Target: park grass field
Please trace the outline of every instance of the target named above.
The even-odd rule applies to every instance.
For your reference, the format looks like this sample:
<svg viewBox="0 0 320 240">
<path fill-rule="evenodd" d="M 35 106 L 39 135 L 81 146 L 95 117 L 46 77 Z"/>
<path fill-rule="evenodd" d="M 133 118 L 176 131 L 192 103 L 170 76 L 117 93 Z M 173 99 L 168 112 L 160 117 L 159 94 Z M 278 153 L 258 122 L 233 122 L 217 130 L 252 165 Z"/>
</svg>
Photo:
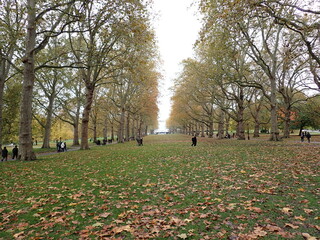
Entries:
<svg viewBox="0 0 320 240">
<path fill-rule="evenodd" d="M 94 147 L 87 151 L 76 151 L 45 156 L 39 156 L 38 160 L 30 162 L 13 161 L 0 163 L 0 239 L 233 239 L 301 239 L 314 240 L 319 237 L 320 223 L 319 203 L 320 189 L 319 167 L 320 163 L 320 136 L 314 137 L 312 143 L 301 143 L 297 137 L 279 142 L 270 142 L 265 139 L 245 141 L 198 138 L 198 146 L 191 148 L 191 137 L 184 135 L 162 135 L 144 137 L 144 146 L 137 146 L 135 142 Z"/>
</svg>

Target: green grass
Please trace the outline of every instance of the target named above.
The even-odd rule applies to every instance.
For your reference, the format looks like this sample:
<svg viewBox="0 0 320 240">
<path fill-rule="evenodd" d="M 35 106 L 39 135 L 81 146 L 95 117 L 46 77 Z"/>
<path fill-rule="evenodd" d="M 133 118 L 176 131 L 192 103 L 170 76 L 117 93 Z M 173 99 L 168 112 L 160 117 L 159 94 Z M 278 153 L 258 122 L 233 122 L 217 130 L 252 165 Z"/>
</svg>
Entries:
<svg viewBox="0 0 320 240">
<path fill-rule="evenodd" d="M 239 141 L 235 140 L 219 140 L 198 138 L 198 147 L 191 147 L 191 137 L 182 135 L 165 135 L 161 136 L 149 136 L 144 139 L 144 146 L 138 147 L 135 142 L 95 147 L 88 151 L 77 151 L 38 157 L 38 161 L 26 162 L 17 161 L 0 163 L 0 239 L 101 239 L 105 238 L 136 239 L 269 239 L 303 239 L 302 233 L 316 237 L 319 233 L 319 161 L 320 147 L 319 143 L 300 143 L 298 138 L 275 143 L 262 140 Z"/>
</svg>

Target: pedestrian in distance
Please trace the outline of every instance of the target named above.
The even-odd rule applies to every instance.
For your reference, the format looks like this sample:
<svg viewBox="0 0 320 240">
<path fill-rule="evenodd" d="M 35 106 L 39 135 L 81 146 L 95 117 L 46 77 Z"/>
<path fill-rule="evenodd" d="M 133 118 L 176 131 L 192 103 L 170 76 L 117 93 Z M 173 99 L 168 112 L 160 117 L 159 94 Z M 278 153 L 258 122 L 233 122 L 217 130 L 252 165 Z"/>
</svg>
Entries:
<svg viewBox="0 0 320 240">
<path fill-rule="evenodd" d="M 301 137 L 300 135 L 301 139 L 301 142 L 304 142 L 305 133 L 303 132 L 301 132 Z"/>
<path fill-rule="evenodd" d="M 60 152 L 61 148 L 60 144 L 61 144 L 57 139 L 56 142 L 57 152 Z"/>
<path fill-rule="evenodd" d="M 6 147 L 4 147 L 2 151 L 2 160 L 1 161 L 5 160 L 6 161 L 7 161 L 8 155 L 8 151 Z"/>
<path fill-rule="evenodd" d="M 310 143 L 311 137 L 311 136 L 310 132 L 306 132 L 306 137 L 308 141 L 308 143 Z"/>
<path fill-rule="evenodd" d="M 18 159 L 18 148 L 16 144 L 15 146 L 12 150 L 12 159 Z"/>
<path fill-rule="evenodd" d="M 195 135 L 192 139 L 192 145 L 190 146 L 196 146 L 197 144 L 197 139 Z"/>
<path fill-rule="evenodd" d="M 143 138 L 141 138 L 137 137 L 136 139 L 138 146 L 143 146 Z"/>
<path fill-rule="evenodd" d="M 62 142 L 60 144 L 60 151 L 63 152 L 65 151 L 65 144 L 66 143 Z"/>
</svg>

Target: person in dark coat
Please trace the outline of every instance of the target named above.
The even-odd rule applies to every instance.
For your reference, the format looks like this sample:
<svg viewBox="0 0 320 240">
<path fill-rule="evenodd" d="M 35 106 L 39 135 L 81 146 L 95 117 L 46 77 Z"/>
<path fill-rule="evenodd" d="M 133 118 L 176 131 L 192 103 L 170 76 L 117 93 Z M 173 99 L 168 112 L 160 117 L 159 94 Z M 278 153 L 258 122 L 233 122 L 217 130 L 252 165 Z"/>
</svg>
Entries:
<svg viewBox="0 0 320 240">
<path fill-rule="evenodd" d="M 61 150 L 61 144 L 57 139 L 56 142 L 57 152 L 60 152 Z"/>
<path fill-rule="evenodd" d="M 305 133 L 303 132 L 301 132 L 301 137 L 300 135 L 301 139 L 301 142 L 304 142 Z"/>
<path fill-rule="evenodd" d="M 310 132 L 307 132 L 305 135 L 308 141 L 309 144 L 310 142 L 311 136 Z"/>
<path fill-rule="evenodd" d="M 8 155 L 8 151 L 6 147 L 4 147 L 2 151 L 2 160 L 1 161 L 5 160 L 6 161 L 7 161 Z"/>
<path fill-rule="evenodd" d="M 195 135 L 192 139 L 192 145 L 190 146 L 196 146 L 197 144 L 197 139 Z"/>
<path fill-rule="evenodd" d="M 15 146 L 12 150 L 12 159 L 16 159 L 14 158 L 18 159 L 18 148 L 16 144 Z"/>
<path fill-rule="evenodd" d="M 141 138 L 137 137 L 136 139 L 138 146 L 143 146 L 143 138 Z"/>
</svg>

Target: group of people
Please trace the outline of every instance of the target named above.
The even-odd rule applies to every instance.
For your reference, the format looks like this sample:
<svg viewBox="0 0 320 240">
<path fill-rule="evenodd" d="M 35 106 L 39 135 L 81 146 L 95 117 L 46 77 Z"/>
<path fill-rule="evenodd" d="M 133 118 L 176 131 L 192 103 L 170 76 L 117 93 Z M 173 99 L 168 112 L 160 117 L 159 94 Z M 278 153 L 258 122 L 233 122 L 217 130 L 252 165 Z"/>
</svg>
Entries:
<svg viewBox="0 0 320 240">
<path fill-rule="evenodd" d="M 304 142 L 304 138 L 306 137 L 309 144 L 311 140 L 311 136 L 310 132 L 306 132 L 302 131 L 304 132 L 301 132 L 300 138 L 301 136 L 301 142 Z"/>
<path fill-rule="evenodd" d="M 1 148 L 2 160 L 0 161 L 7 161 L 8 159 L 8 151 L 6 147 L 5 146 L 2 150 Z M 18 159 L 18 148 L 16 144 L 15 146 L 12 150 L 12 159 Z"/>
<path fill-rule="evenodd" d="M 67 151 L 67 147 L 66 142 L 64 142 L 60 141 L 60 143 L 57 139 L 56 144 L 57 148 L 57 152 L 63 152 Z"/>
</svg>

